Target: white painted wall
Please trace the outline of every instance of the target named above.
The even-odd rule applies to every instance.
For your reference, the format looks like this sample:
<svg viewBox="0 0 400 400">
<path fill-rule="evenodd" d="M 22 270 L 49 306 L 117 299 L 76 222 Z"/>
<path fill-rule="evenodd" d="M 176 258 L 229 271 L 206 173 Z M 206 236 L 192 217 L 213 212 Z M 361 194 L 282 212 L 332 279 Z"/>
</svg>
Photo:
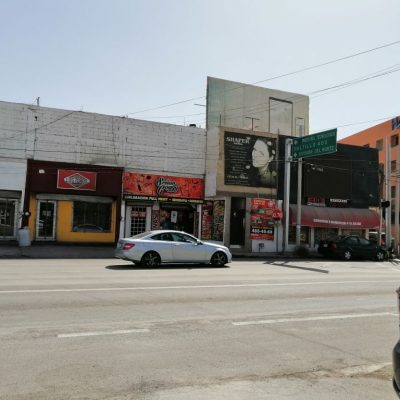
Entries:
<svg viewBox="0 0 400 400">
<path fill-rule="evenodd" d="M 204 128 L 188 127 L 78 111 L 56 109 L 16 103 L 0 102 L 0 160 L 5 162 L 10 159 L 25 160 L 29 158 L 39 160 L 56 161 L 125 167 L 131 170 L 199 177 L 204 177 L 205 169 L 206 136 Z"/>
<path fill-rule="evenodd" d="M 208 77 L 207 114 L 207 129 L 220 126 L 279 134 L 298 136 L 308 134 L 309 130 L 309 97 L 301 94 L 265 88 L 216 78 Z"/>
<path fill-rule="evenodd" d="M 26 160 L 16 160 L 5 158 L 0 158 L 0 189 L 3 190 L 23 191 L 25 187 L 27 164 Z"/>
</svg>

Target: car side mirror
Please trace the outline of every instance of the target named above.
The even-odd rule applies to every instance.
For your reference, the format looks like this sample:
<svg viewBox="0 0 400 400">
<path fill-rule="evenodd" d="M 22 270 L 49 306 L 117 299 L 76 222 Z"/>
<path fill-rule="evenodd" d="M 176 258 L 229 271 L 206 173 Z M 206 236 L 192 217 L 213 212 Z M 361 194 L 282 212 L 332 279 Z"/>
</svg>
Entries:
<svg viewBox="0 0 400 400">
<path fill-rule="evenodd" d="M 197 245 L 201 245 L 204 243 L 200 240 L 197 240 Z"/>
</svg>

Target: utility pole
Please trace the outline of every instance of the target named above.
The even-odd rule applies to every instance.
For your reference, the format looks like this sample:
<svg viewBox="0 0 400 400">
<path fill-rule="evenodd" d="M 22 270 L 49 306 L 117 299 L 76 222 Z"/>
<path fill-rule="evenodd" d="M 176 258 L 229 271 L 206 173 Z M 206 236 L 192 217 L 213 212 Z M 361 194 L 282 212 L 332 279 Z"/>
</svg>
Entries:
<svg viewBox="0 0 400 400">
<path fill-rule="evenodd" d="M 283 249 L 283 253 L 287 252 L 288 248 L 289 218 L 290 189 L 290 172 L 292 157 L 291 155 L 293 139 L 286 139 L 285 144 L 285 160 L 284 193 L 284 236 Z"/>
<path fill-rule="evenodd" d="M 297 215 L 296 222 L 296 248 L 300 247 L 301 243 L 301 211 L 302 189 L 302 160 L 300 157 L 298 160 L 298 172 L 297 193 L 297 212 L 296 217 Z M 300 131 L 300 138 L 301 136 L 302 138 L 303 134 L 302 128 Z"/>
<path fill-rule="evenodd" d="M 385 228 L 386 226 L 385 233 L 385 242 L 386 248 L 390 248 L 391 246 L 391 201 L 390 185 L 391 167 L 391 147 L 390 138 L 386 136 L 386 164 L 385 177 L 386 201 L 389 201 L 389 205 L 386 209 L 385 216 L 386 221 Z"/>
<path fill-rule="evenodd" d="M 398 255 L 399 251 L 399 239 L 400 241 L 399 234 L 399 209 L 400 193 L 399 195 L 400 185 L 399 181 L 400 173 L 399 165 L 400 159 L 400 144 L 397 145 L 396 157 L 396 161 L 395 184 L 395 237 L 394 250 L 396 255 Z"/>
</svg>

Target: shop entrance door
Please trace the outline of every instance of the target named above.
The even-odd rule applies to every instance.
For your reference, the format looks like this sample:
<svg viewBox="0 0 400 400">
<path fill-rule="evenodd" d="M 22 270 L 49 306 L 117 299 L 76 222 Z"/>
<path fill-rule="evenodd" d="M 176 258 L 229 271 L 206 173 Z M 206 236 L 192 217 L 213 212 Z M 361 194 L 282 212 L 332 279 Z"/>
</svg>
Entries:
<svg viewBox="0 0 400 400">
<path fill-rule="evenodd" d="M 244 246 L 245 242 L 245 215 L 246 199 L 242 198 L 232 197 L 231 202 L 230 228 L 230 245 Z"/>
<path fill-rule="evenodd" d="M 36 240 L 55 240 L 55 233 L 56 211 L 56 201 L 43 200 L 39 200 L 37 208 L 36 229 Z"/>
</svg>

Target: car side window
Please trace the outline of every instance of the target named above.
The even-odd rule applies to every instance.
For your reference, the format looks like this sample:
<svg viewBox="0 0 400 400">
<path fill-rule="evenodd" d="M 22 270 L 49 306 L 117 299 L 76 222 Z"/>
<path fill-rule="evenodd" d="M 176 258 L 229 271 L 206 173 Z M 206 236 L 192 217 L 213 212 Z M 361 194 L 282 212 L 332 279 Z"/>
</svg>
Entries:
<svg viewBox="0 0 400 400">
<path fill-rule="evenodd" d="M 359 238 L 361 245 L 370 245 L 371 243 L 370 241 L 364 238 Z"/>
<path fill-rule="evenodd" d="M 186 235 L 178 233 L 172 233 L 171 236 L 172 234 L 173 241 L 178 242 L 191 243 L 195 243 L 195 241 L 190 237 Z"/>
<path fill-rule="evenodd" d="M 358 245 L 359 243 L 358 238 L 354 237 L 349 237 L 346 241 L 347 244 L 350 245 Z"/>
<path fill-rule="evenodd" d="M 173 240 L 170 234 L 168 233 L 160 233 L 162 234 L 157 234 L 151 237 L 151 239 L 155 240 L 164 241 L 171 241 Z"/>
</svg>

